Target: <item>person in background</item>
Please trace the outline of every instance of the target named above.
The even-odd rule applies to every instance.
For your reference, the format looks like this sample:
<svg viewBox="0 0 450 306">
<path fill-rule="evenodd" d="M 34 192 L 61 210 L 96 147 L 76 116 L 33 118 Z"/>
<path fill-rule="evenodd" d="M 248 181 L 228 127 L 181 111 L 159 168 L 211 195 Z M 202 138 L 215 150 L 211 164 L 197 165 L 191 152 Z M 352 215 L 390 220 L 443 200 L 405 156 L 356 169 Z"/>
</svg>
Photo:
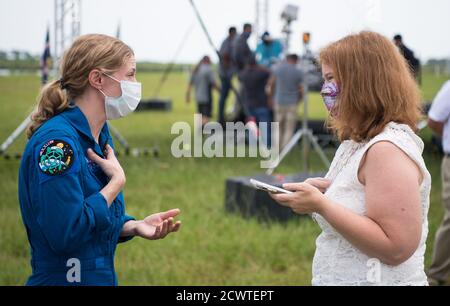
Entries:
<svg viewBox="0 0 450 306">
<path fill-rule="evenodd" d="M 248 40 L 252 33 L 252 24 L 246 23 L 243 27 L 243 31 L 241 35 L 239 35 L 235 42 L 233 50 L 233 59 L 236 66 L 238 72 L 242 71 L 246 66 L 253 55 L 253 53 L 248 44 Z"/>
<path fill-rule="evenodd" d="M 235 27 L 230 27 L 228 32 L 228 36 L 223 42 L 219 50 L 220 58 L 219 73 L 221 81 L 221 89 L 219 103 L 219 107 L 218 122 L 223 126 L 225 123 L 225 115 L 226 101 L 232 86 L 232 81 L 235 71 L 235 66 L 233 62 L 233 49 L 237 35 L 237 31 Z"/>
<path fill-rule="evenodd" d="M 263 140 L 269 149 L 271 145 L 271 128 L 270 130 L 271 116 L 269 102 L 266 90 L 267 83 L 270 76 L 270 71 L 264 67 L 257 64 L 255 57 L 253 55 L 250 59 L 245 69 L 239 73 L 238 77 L 244 89 L 245 94 L 244 103 L 249 114 L 247 115 L 255 118 L 257 124 L 266 123 L 266 128 L 261 128 L 262 136 Z"/>
<path fill-rule="evenodd" d="M 274 105 L 275 121 L 279 123 L 279 139 L 280 149 L 283 149 L 292 137 L 296 127 L 298 115 L 297 114 L 298 105 L 303 97 L 304 92 L 303 79 L 303 72 L 298 66 L 298 56 L 295 54 L 291 54 L 286 57 L 286 61 L 281 63 L 274 68 L 273 73 L 269 81 L 268 87 L 270 96 L 273 96 Z"/>
<path fill-rule="evenodd" d="M 248 39 L 249 39 L 252 33 L 252 24 L 246 23 L 243 27 L 243 32 L 238 37 L 235 41 L 233 49 L 233 59 L 238 75 L 246 67 L 249 61 L 253 57 L 253 53 L 248 43 Z M 246 96 L 244 86 L 241 84 L 239 84 L 238 93 L 236 96 L 233 112 L 234 121 L 244 120 L 248 116 L 245 112 L 242 106 L 245 102 L 245 98 Z"/>
<path fill-rule="evenodd" d="M 442 138 L 444 154 L 441 167 L 442 193 L 442 200 L 445 212 L 443 220 L 436 234 L 434 248 L 432 263 L 428 271 L 428 280 L 431 285 L 444 285 L 450 276 L 450 79 L 443 86 L 436 97 L 429 112 L 428 125 L 436 135 Z"/>
<path fill-rule="evenodd" d="M 191 93 L 192 87 L 195 87 L 195 96 L 197 104 L 198 113 L 202 114 L 202 126 L 208 123 L 212 116 L 213 98 L 212 93 L 212 89 L 220 90 L 216 82 L 214 74 L 209 56 L 204 56 L 198 64 L 194 69 L 190 79 L 186 94 L 186 102 L 190 104 L 191 97 Z"/>
<path fill-rule="evenodd" d="M 275 64 L 281 60 L 283 49 L 281 42 L 279 40 L 275 40 L 271 37 L 269 32 L 265 32 L 261 37 L 261 41 L 258 45 L 255 52 L 258 63 L 260 65 L 270 68 Z"/>
<path fill-rule="evenodd" d="M 420 60 L 415 57 L 414 52 L 410 49 L 403 43 L 403 39 L 401 35 L 399 34 L 398 34 L 394 36 L 394 43 L 398 48 L 401 53 L 408 63 L 410 69 L 416 80 L 420 81 Z"/>
</svg>

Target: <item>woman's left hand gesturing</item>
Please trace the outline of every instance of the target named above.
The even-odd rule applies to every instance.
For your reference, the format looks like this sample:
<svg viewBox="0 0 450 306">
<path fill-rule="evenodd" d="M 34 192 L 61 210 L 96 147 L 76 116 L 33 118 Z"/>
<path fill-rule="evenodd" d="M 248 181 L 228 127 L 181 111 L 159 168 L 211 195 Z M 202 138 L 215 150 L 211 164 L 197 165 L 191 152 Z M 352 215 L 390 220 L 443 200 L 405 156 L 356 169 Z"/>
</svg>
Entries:
<svg viewBox="0 0 450 306">
<path fill-rule="evenodd" d="M 150 240 L 156 240 L 161 239 L 168 235 L 169 233 L 178 231 L 181 225 L 181 221 L 174 222 L 173 218 L 177 216 L 180 212 L 179 208 L 168 211 L 154 214 L 147 217 L 143 221 L 138 221 L 136 225 L 134 230 L 137 237 L 138 236 Z"/>
<path fill-rule="evenodd" d="M 270 194 L 273 199 L 283 206 L 290 207 L 295 213 L 299 214 L 303 214 L 320 213 L 325 205 L 326 203 L 326 197 L 319 188 L 318 190 L 319 186 L 314 186 L 309 182 L 305 182 L 303 183 L 298 183 L 284 184 L 283 187 L 285 189 L 294 192 L 291 194 Z M 328 186 L 329 186 L 329 182 L 327 182 Z"/>
</svg>

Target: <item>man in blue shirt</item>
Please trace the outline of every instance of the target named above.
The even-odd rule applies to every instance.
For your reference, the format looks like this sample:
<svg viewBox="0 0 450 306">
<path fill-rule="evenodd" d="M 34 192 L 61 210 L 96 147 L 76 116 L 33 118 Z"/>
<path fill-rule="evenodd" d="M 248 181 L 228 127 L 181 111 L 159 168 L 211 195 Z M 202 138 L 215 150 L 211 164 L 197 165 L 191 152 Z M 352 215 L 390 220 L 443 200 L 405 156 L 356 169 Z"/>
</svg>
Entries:
<svg viewBox="0 0 450 306">
<path fill-rule="evenodd" d="M 258 45 L 255 52 L 259 64 L 268 68 L 271 68 L 275 64 L 280 61 L 283 53 L 283 46 L 279 40 L 275 40 L 271 37 L 269 32 L 265 32 L 261 37 L 261 41 Z"/>
</svg>

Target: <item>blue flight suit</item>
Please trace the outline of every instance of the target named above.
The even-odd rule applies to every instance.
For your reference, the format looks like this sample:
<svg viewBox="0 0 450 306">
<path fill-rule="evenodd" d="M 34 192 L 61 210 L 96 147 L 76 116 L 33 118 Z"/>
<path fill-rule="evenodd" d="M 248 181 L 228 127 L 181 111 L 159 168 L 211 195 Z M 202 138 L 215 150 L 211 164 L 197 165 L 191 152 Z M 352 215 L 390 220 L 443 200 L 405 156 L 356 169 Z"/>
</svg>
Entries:
<svg viewBox="0 0 450 306">
<path fill-rule="evenodd" d="M 108 143 L 113 147 L 112 141 L 107 124 L 102 128 L 99 138 L 99 144 L 93 139 L 87 119 L 78 107 L 73 105 L 68 109 L 44 123 L 33 135 L 26 146 L 19 172 L 19 201 L 23 219 L 31 249 L 31 258 L 32 274 L 27 281 L 27 285 L 118 285 L 114 267 L 114 256 L 117 243 L 127 241 L 133 237 L 120 237 L 123 224 L 135 219 L 125 214 L 124 198 L 121 192 L 108 209 L 105 199 L 99 191 L 108 183 L 108 179 L 99 166 L 88 159 L 86 149 L 91 148 L 95 153 L 104 158 L 103 150 Z M 71 258 L 79 261 L 75 264 Z"/>
</svg>

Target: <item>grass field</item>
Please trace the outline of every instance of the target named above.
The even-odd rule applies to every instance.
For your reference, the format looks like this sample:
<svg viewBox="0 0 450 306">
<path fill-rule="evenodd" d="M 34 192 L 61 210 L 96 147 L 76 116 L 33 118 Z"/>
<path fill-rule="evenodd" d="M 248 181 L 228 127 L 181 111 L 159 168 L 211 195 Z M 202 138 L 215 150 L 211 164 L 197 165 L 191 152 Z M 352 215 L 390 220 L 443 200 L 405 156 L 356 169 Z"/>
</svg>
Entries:
<svg viewBox="0 0 450 306">
<path fill-rule="evenodd" d="M 231 176 L 246 176 L 261 173 L 258 159 L 247 158 L 243 159 L 176 159 L 171 156 L 170 149 L 171 141 L 177 136 L 169 134 L 172 123 L 178 121 L 193 122 L 194 105 L 185 105 L 184 98 L 186 75 L 179 73 L 171 75 L 161 95 L 174 99 L 174 110 L 169 113 L 137 113 L 113 123 L 127 139 L 132 146 L 142 148 L 158 145 L 162 151 L 159 159 L 144 157 L 136 158 L 123 156 L 119 158 L 127 175 L 127 184 L 124 191 L 128 213 L 138 218 L 142 218 L 151 213 L 175 207 L 182 209 L 183 226 L 180 232 L 160 241 L 145 241 L 137 238 L 117 248 L 116 267 L 120 285 L 309 285 L 311 277 L 311 263 L 315 246 L 314 241 L 320 230 L 314 222 L 306 218 L 294 220 L 286 224 L 262 223 L 224 212 L 225 179 Z M 17 181 L 19 161 L 0 158 L 0 285 L 22 285 L 30 273 L 28 241 L 20 217 L 17 193 Z M 39 87 L 39 78 L 33 75 L 0 77 L 0 140 L 3 141 L 32 110 Z M 430 232 L 426 260 L 429 266 L 434 234 L 441 220 L 442 212 L 440 197 L 440 156 L 427 150 L 425 158 L 433 179 L 430 215 Z M 425 75 L 423 89 L 424 99 L 430 101 L 447 78 Z M 285 161 L 279 169 L 280 173 L 292 173 L 300 171 L 302 165 L 301 152 L 298 147 Z M 145 98 L 149 96 L 159 80 L 160 74 L 142 74 L 137 77 L 143 82 Z M 325 110 L 317 94 L 311 94 L 310 112 L 312 118 L 324 118 Z M 11 152 L 22 152 L 25 142 L 23 135 L 11 148 Z M 316 156 L 312 156 L 312 170 L 323 170 Z M 424 141 L 429 142 L 430 132 L 426 129 L 423 133 Z M 328 152 L 331 159 L 334 152 Z"/>
</svg>

